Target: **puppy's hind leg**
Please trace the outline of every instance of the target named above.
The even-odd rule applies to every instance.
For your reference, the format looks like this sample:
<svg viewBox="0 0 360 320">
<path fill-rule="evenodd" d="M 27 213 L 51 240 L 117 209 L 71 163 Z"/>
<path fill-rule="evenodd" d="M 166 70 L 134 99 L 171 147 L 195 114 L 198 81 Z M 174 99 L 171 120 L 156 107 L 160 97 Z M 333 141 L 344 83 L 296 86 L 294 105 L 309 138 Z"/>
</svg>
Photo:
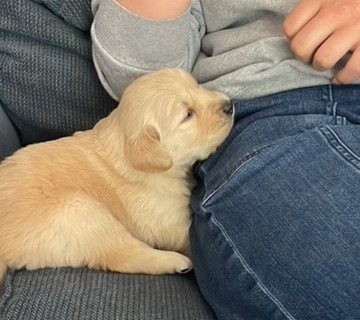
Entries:
<svg viewBox="0 0 360 320">
<path fill-rule="evenodd" d="M 192 267 L 190 259 L 178 253 L 158 250 L 152 248 L 131 236 L 127 230 L 108 210 L 106 206 L 90 198 L 82 197 L 69 202 L 59 210 L 52 222 L 45 230 L 42 236 L 44 242 L 48 244 L 45 251 L 36 253 L 47 257 L 39 259 L 46 265 L 31 265 L 26 267 L 35 268 L 47 266 L 79 266 L 84 265 L 95 268 L 125 273 L 143 273 L 150 274 L 181 273 L 189 271 Z M 42 245 L 42 251 L 46 248 Z"/>
</svg>

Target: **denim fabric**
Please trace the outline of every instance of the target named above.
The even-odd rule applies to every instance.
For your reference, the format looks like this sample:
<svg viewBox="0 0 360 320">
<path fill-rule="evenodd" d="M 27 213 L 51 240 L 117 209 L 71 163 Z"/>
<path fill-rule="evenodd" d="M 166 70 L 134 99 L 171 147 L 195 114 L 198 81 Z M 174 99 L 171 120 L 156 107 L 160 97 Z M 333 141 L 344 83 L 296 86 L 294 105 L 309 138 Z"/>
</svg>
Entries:
<svg viewBox="0 0 360 320">
<path fill-rule="evenodd" d="M 295 90 L 249 101 L 234 101 L 235 113 L 235 125 L 229 137 L 219 151 L 196 168 L 199 185 L 192 196 L 192 206 L 195 212 L 190 234 L 194 265 L 200 289 L 220 320 L 245 319 L 360 319 L 360 125 L 360 85 L 344 87 L 321 86 Z"/>
<path fill-rule="evenodd" d="M 6 157 L 10 155 L 17 150 L 20 146 L 20 142 L 14 127 L 11 122 L 10 120 L 5 113 L 0 102 L 0 162 Z"/>
</svg>

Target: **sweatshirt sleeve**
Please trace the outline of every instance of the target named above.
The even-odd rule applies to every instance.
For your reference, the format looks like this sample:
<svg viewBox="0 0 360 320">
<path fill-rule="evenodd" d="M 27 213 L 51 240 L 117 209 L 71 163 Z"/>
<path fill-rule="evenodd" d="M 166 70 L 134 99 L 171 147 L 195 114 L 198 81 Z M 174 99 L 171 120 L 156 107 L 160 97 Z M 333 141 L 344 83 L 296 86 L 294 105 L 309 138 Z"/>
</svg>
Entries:
<svg viewBox="0 0 360 320">
<path fill-rule="evenodd" d="M 179 67 L 191 71 L 200 50 L 201 39 L 205 33 L 205 25 L 199 0 L 193 0 L 187 11 L 177 18 L 169 20 L 153 20 L 137 16 L 123 7 L 114 0 L 92 0 L 92 8 L 94 19 L 91 29 L 93 58 L 96 69 L 103 86 L 114 99 L 119 100 L 124 89 L 136 78 L 151 71 L 168 67 Z"/>
</svg>

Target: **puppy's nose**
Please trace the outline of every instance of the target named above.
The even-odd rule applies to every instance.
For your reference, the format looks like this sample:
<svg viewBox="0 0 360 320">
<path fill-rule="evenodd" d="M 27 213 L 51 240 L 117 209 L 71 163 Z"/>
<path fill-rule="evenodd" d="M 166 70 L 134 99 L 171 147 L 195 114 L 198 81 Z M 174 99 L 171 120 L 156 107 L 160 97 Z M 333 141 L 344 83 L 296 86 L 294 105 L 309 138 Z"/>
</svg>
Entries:
<svg viewBox="0 0 360 320">
<path fill-rule="evenodd" d="M 223 113 L 225 113 L 227 115 L 232 115 L 233 113 L 233 107 L 230 101 L 227 101 L 223 104 L 222 109 Z"/>
</svg>

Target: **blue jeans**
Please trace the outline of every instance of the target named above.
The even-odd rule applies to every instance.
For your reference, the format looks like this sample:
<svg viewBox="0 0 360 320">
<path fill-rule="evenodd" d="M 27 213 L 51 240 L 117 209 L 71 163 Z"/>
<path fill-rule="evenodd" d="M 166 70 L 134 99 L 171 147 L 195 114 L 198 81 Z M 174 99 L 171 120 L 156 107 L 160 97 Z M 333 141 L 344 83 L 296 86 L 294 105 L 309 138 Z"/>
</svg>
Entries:
<svg viewBox="0 0 360 320">
<path fill-rule="evenodd" d="M 359 85 L 343 87 L 330 85 L 295 90 L 245 102 L 235 101 L 235 127 L 219 151 L 206 161 L 197 165 L 196 174 L 199 184 L 192 197 L 192 207 L 195 213 L 190 233 L 193 258 L 197 279 L 202 292 L 219 319 L 360 319 L 360 89 Z"/>
</svg>

